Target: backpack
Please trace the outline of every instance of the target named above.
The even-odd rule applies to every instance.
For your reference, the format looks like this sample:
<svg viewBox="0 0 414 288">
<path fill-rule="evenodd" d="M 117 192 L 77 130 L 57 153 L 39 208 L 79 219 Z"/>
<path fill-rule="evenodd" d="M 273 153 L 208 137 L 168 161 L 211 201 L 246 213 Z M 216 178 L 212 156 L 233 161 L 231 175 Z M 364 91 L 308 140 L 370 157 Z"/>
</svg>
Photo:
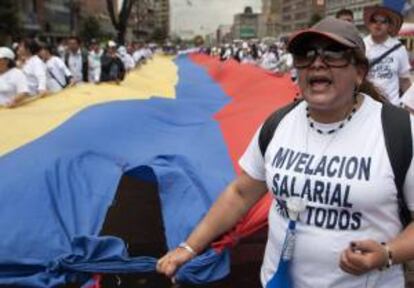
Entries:
<svg viewBox="0 0 414 288">
<path fill-rule="evenodd" d="M 394 175 L 394 180 L 397 190 L 397 195 L 399 211 L 399 217 L 404 228 L 411 222 L 411 214 L 407 206 L 403 193 L 403 184 L 413 156 L 412 145 L 412 138 L 410 118 L 410 114 L 405 110 L 388 103 L 383 103 L 381 114 L 381 119 L 385 141 L 386 148 L 391 164 Z M 272 138 L 279 124 L 285 116 L 301 102 L 301 99 L 285 106 L 274 112 L 267 118 L 262 127 L 259 136 L 259 147 L 263 157 Z"/>
</svg>

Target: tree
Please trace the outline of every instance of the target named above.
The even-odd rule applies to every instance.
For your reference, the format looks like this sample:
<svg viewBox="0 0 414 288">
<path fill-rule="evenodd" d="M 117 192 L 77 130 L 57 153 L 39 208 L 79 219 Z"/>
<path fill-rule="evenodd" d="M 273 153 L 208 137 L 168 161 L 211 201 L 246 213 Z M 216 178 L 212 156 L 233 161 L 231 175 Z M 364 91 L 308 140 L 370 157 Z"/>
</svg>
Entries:
<svg viewBox="0 0 414 288">
<path fill-rule="evenodd" d="M 1 0 L 0 3 L 0 45 L 4 45 L 11 40 L 9 38 L 19 35 L 21 27 L 20 26 L 20 21 L 18 11 L 18 1 L 12 0 Z"/>
<path fill-rule="evenodd" d="M 80 35 L 83 40 L 89 40 L 95 38 L 99 38 L 102 36 L 101 25 L 97 18 L 94 16 L 88 16 L 82 21 L 82 25 L 80 31 Z"/>
<path fill-rule="evenodd" d="M 114 27 L 117 31 L 117 41 L 120 45 L 125 43 L 125 36 L 128 24 L 128 20 L 131 13 L 132 7 L 136 0 L 123 0 L 122 2 L 122 6 L 120 10 L 119 15 L 116 8 L 114 4 L 114 2 L 118 2 L 116 1 L 110 0 L 106 0 L 107 6 L 108 11 L 111 19 L 111 21 Z"/>
</svg>

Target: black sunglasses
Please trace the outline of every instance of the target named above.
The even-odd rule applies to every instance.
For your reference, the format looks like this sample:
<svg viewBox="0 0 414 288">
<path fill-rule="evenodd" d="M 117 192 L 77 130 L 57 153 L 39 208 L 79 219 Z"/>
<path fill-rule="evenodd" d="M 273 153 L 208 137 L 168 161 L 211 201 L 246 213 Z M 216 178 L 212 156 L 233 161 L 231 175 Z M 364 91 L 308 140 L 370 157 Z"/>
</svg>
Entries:
<svg viewBox="0 0 414 288">
<path fill-rule="evenodd" d="M 370 21 L 370 23 L 377 24 L 389 24 L 389 23 L 388 19 L 384 18 L 385 19 L 371 18 Z"/>
<path fill-rule="evenodd" d="M 300 69 L 309 68 L 316 59 L 319 56 L 324 64 L 325 64 L 329 67 L 338 68 L 342 68 L 348 66 L 353 60 L 352 49 L 347 48 L 329 47 L 322 48 L 320 47 L 312 47 L 297 53 L 293 53 L 293 64 L 295 68 Z"/>
</svg>

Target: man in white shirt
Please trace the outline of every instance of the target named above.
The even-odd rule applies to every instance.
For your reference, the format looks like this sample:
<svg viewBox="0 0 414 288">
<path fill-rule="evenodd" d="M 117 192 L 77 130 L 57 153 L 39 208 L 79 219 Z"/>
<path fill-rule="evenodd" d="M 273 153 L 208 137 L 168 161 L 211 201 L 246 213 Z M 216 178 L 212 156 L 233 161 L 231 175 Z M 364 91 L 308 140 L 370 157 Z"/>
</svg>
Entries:
<svg viewBox="0 0 414 288">
<path fill-rule="evenodd" d="M 88 58 L 88 70 L 89 68 L 88 77 L 88 82 L 94 83 L 98 83 L 100 81 L 101 69 L 101 58 L 103 54 L 103 49 L 100 47 L 98 42 L 94 39 L 92 39 L 90 44 Z"/>
<path fill-rule="evenodd" d="M 82 50 L 80 46 L 80 42 L 79 38 L 75 37 L 70 37 L 68 40 L 68 51 L 65 56 L 65 63 L 71 72 L 75 83 L 88 82 L 88 53 Z"/>
<path fill-rule="evenodd" d="M 65 64 L 62 59 L 52 54 L 52 47 L 49 45 L 43 44 L 39 53 L 39 57 L 46 63 L 47 90 L 53 93 L 59 92 L 60 91 L 67 86 L 73 83 L 72 79 L 72 75 L 68 68 Z"/>
<path fill-rule="evenodd" d="M 379 6 L 374 6 L 365 8 L 364 15 L 364 21 L 370 33 L 364 40 L 366 47 L 366 55 L 370 62 L 371 66 L 368 77 L 374 84 L 391 103 L 395 105 L 400 105 L 400 93 L 404 93 L 411 85 L 409 72 L 411 68 L 407 51 L 395 37 L 401 27 L 403 19 L 399 13 L 385 7 Z M 386 56 L 387 51 L 392 51 Z"/>
</svg>

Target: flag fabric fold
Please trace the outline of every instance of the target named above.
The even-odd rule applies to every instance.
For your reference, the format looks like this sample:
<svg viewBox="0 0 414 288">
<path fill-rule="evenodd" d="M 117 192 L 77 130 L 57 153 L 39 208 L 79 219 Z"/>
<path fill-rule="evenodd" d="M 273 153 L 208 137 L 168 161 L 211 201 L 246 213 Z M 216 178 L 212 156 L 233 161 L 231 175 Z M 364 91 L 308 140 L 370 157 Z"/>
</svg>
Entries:
<svg viewBox="0 0 414 288">
<path fill-rule="evenodd" d="M 221 192 L 239 173 L 236 160 L 247 145 L 248 139 L 262 120 L 266 117 L 268 108 L 251 106 L 248 112 L 247 106 L 261 102 L 256 94 L 251 99 L 239 94 L 244 89 L 234 89 L 236 84 L 230 76 L 237 77 L 237 67 L 222 66 L 219 61 L 200 56 L 195 58 L 181 57 L 176 60 L 179 81 L 176 87 L 176 99 L 166 99 L 154 97 L 148 100 L 135 100 L 115 101 L 87 107 L 41 137 L 20 147 L 16 147 L 0 158 L 0 170 L 4 176 L 0 182 L 0 231 L 4 231 L 0 240 L 0 285 L 20 285 L 28 287 L 54 287 L 67 282 L 86 282 L 93 273 L 118 273 L 154 271 L 156 259 L 148 257 L 130 257 L 121 238 L 98 236 L 122 175 L 129 173 L 138 178 L 145 178 L 142 167 L 152 170 L 158 187 L 167 244 L 171 250 L 187 237 Z M 223 248 L 209 249 L 182 267 L 176 276 L 179 281 L 195 283 L 205 283 L 221 279 L 229 273 L 229 252 Z M 246 229 L 236 228 L 238 236 L 257 229 L 256 223 L 263 223 L 266 213 L 262 205 L 253 215 L 261 214 L 257 222 L 246 219 Z M 287 102 L 294 97 L 294 88 L 289 88 L 277 99 L 278 103 Z M 256 91 L 270 89 L 277 79 L 265 78 Z M 238 141 L 234 131 L 246 130 Z M 252 66 L 250 73 L 262 73 Z M 262 93 L 267 97 L 274 92 Z M 222 68 L 230 75 L 224 76 Z M 270 102 L 263 101 L 267 107 Z"/>
</svg>

